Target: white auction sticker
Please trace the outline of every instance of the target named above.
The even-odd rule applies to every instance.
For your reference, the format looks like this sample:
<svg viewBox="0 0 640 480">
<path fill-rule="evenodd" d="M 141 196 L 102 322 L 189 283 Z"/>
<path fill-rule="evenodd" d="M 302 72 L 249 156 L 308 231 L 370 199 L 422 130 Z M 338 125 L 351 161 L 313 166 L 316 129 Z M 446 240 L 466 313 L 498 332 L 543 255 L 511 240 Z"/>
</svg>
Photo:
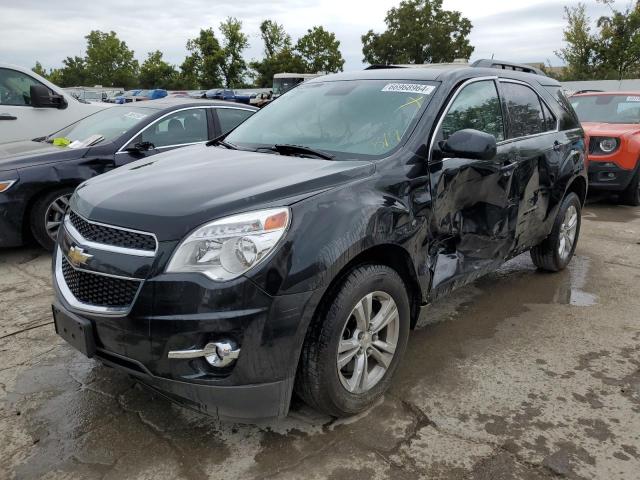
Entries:
<svg viewBox="0 0 640 480">
<path fill-rule="evenodd" d="M 134 120 L 141 120 L 145 118 L 148 115 L 136 112 L 128 112 L 123 116 L 126 118 L 130 118 Z"/>
<path fill-rule="evenodd" d="M 640 102 L 640 96 L 628 96 L 626 100 L 628 102 Z"/>
<path fill-rule="evenodd" d="M 430 85 L 417 84 L 401 83 L 389 83 L 380 91 L 387 92 L 414 93 L 428 95 L 432 93 L 435 87 Z"/>
</svg>

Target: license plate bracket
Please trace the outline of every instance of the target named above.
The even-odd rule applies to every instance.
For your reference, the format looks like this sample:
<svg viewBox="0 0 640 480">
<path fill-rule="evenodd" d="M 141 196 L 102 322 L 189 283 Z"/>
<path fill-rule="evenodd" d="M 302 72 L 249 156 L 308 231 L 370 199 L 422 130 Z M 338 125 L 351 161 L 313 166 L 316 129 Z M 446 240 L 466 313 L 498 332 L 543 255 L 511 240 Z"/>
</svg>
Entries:
<svg viewBox="0 0 640 480">
<path fill-rule="evenodd" d="M 71 317 L 55 307 L 52 307 L 56 333 L 74 347 L 85 355 L 90 358 L 94 356 L 96 351 L 95 340 L 92 323 L 89 320 L 78 317 Z"/>
</svg>

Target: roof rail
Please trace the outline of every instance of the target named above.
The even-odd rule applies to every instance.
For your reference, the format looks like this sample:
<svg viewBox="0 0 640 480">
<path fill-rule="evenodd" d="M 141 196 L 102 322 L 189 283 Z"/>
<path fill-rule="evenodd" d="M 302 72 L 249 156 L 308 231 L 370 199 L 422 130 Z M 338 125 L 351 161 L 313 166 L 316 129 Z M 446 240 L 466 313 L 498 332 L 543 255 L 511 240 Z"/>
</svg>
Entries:
<svg viewBox="0 0 640 480">
<path fill-rule="evenodd" d="M 541 69 L 528 65 L 505 61 L 490 59 L 478 59 L 469 66 L 477 68 L 493 68 L 506 70 L 510 70 L 539 75 L 543 76 L 547 76 Z"/>
</svg>

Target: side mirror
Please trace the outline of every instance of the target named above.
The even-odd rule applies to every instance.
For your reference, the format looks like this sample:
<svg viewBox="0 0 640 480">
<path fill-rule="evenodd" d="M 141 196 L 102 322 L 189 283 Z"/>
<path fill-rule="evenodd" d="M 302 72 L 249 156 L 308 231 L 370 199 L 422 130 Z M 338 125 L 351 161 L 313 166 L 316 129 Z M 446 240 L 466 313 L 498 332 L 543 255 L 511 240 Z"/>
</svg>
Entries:
<svg viewBox="0 0 640 480">
<path fill-rule="evenodd" d="M 30 85 L 30 97 L 31 105 L 36 108 L 54 108 L 63 109 L 67 107 L 67 103 L 64 96 L 52 93 L 48 88 L 43 85 Z"/>
<path fill-rule="evenodd" d="M 493 135 L 473 129 L 463 129 L 454 133 L 446 140 L 439 143 L 441 151 L 446 155 L 453 155 L 457 157 L 481 160 L 490 160 L 494 159 L 497 153 L 496 140 Z"/>
<path fill-rule="evenodd" d="M 146 141 L 142 142 L 138 142 L 133 145 L 126 148 L 126 151 L 133 153 L 136 153 L 141 154 L 150 150 L 154 150 L 155 149 L 155 145 L 153 143 Z"/>
</svg>

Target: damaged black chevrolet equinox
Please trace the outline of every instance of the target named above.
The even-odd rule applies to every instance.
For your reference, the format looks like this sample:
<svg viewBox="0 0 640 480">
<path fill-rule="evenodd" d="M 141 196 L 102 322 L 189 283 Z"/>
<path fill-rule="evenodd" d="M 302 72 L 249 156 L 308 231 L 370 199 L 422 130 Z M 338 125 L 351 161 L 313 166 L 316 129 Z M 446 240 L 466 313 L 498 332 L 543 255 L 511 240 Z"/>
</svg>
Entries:
<svg viewBox="0 0 640 480">
<path fill-rule="evenodd" d="M 557 81 L 538 74 L 503 69 L 466 67 L 390 68 L 324 76 L 301 84 L 244 122 L 224 138 L 143 159 L 85 182 L 74 192 L 54 254 L 55 302 L 53 306 L 56 332 L 84 354 L 136 377 L 141 383 L 179 403 L 222 418 L 244 421 L 287 415 L 293 391 L 314 408 L 334 416 L 352 415 L 365 409 L 385 392 L 402 360 L 411 327 L 428 314 L 430 301 L 499 267 L 506 260 L 529 250 L 536 267 L 550 272 L 564 269 L 572 258 L 580 232 L 580 215 L 587 188 L 583 132 Z"/>
</svg>

